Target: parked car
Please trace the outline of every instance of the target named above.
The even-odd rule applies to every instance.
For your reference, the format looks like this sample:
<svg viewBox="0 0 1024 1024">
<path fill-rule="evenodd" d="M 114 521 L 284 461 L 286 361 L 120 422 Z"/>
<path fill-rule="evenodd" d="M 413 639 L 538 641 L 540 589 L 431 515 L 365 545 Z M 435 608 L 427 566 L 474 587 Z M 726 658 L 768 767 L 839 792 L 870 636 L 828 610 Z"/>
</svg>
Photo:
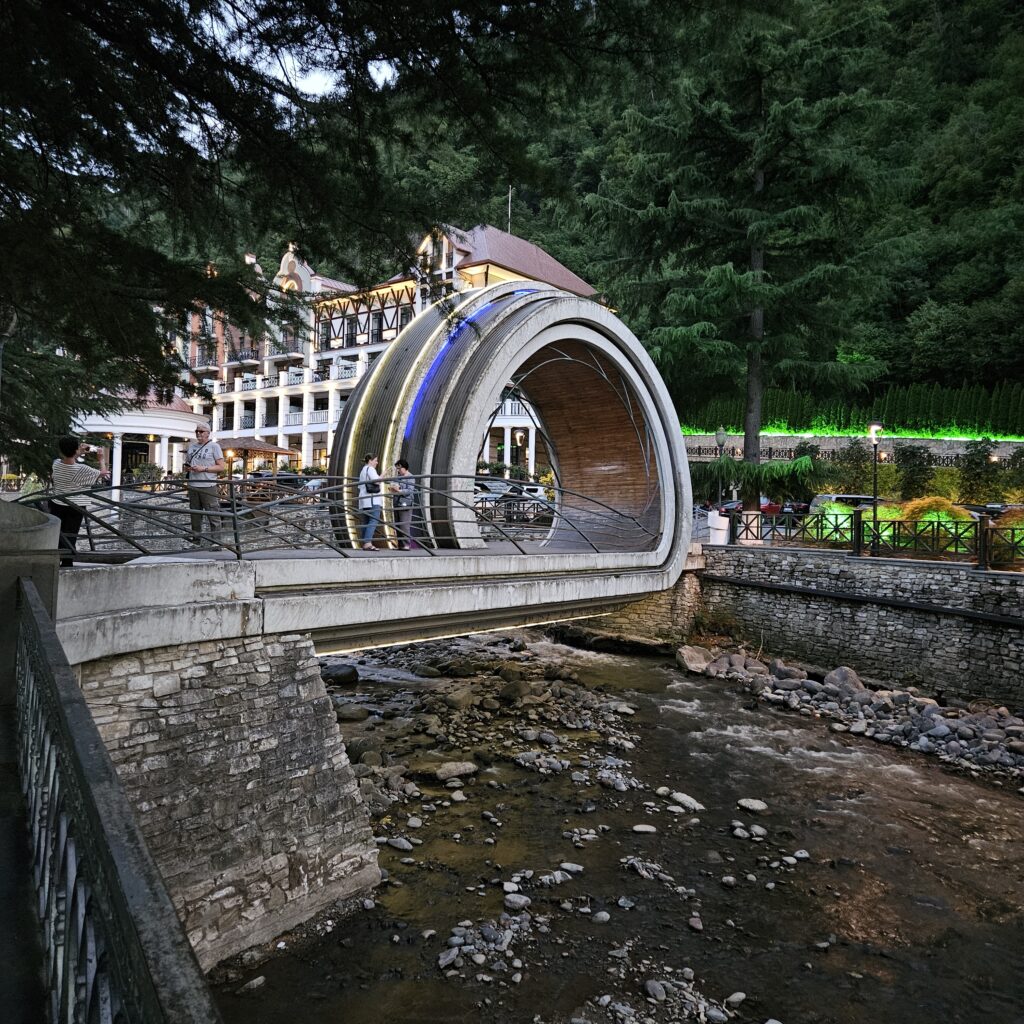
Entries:
<svg viewBox="0 0 1024 1024">
<path fill-rule="evenodd" d="M 781 505 L 781 514 L 786 515 L 802 516 L 807 514 L 810 508 L 809 503 L 786 498 Z"/>
<path fill-rule="evenodd" d="M 782 504 L 772 500 L 762 495 L 760 499 L 760 510 L 763 515 L 778 515 L 782 509 Z M 735 500 L 723 503 L 718 510 L 721 514 L 726 515 L 743 510 L 743 500 Z"/>
<path fill-rule="evenodd" d="M 1011 509 L 1021 507 L 1000 503 L 975 504 L 969 503 L 955 503 L 955 507 L 964 509 L 972 514 L 975 518 L 985 515 L 990 517 L 990 519 L 995 520 Z"/>
<path fill-rule="evenodd" d="M 834 503 L 847 506 L 851 509 L 869 507 L 873 504 L 874 499 L 873 495 L 834 493 L 817 494 L 810 503 L 809 511 L 813 513 L 819 511 L 821 506 Z M 880 496 L 877 499 L 880 505 L 890 501 Z"/>
<path fill-rule="evenodd" d="M 475 481 L 475 488 L 476 496 L 487 495 L 497 496 L 510 495 L 520 497 L 525 496 L 541 498 L 546 498 L 545 488 L 540 484 L 527 481 L 514 480 L 497 477 L 477 477 Z"/>
</svg>

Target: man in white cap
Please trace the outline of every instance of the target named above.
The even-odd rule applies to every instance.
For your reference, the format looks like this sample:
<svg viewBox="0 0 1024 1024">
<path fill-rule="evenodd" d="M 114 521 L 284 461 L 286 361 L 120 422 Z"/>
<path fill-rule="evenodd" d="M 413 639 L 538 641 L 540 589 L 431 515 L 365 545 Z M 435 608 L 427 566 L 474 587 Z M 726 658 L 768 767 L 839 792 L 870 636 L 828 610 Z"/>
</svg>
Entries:
<svg viewBox="0 0 1024 1024">
<path fill-rule="evenodd" d="M 225 464 L 222 448 L 210 438 L 210 424 L 204 423 L 196 427 L 196 440 L 190 443 L 185 455 L 184 468 L 188 478 L 188 490 L 191 513 L 192 544 L 198 544 L 202 541 L 203 523 L 205 519 L 212 539 L 217 541 L 221 535 L 218 520 L 209 516 L 212 511 L 219 518 L 220 505 L 217 486 L 218 472 L 225 470 Z"/>
</svg>

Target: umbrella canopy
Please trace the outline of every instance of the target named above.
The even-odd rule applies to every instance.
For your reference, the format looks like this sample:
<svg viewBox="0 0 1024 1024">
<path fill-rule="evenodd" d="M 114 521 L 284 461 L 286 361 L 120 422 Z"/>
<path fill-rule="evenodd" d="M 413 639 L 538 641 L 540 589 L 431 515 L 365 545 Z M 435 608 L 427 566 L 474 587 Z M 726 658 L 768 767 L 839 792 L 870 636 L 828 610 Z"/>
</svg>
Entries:
<svg viewBox="0 0 1024 1024">
<path fill-rule="evenodd" d="M 230 450 L 241 455 L 243 463 L 243 477 L 247 476 L 246 458 L 255 455 L 282 455 L 291 456 L 295 453 L 290 449 L 281 447 L 252 437 L 219 437 L 215 440 L 225 452 Z M 276 476 L 277 464 L 275 459 L 273 472 Z"/>
</svg>

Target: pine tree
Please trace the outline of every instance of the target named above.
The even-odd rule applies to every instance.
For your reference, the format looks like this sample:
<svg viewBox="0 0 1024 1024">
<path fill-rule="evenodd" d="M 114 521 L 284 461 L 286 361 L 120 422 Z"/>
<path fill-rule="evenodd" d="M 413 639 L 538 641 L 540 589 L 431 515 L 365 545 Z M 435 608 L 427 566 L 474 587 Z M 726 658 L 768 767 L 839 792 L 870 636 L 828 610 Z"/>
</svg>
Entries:
<svg viewBox="0 0 1024 1024">
<path fill-rule="evenodd" d="M 835 360 L 851 303 L 876 283 L 854 224 L 873 175 L 873 166 L 859 142 L 858 127 L 871 116 L 871 98 L 853 82 L 852 68 L 873 36 L 877 9 L 847 2 L 813 3 L 808 0 L 743 0 L 724 19 L 719 8 L 691 8 L 678 20 L 671 80 L 637 98 L 621 119 L 621 135 L 612 151 L 600 190 L 589 199 L 596 229 L 610 231 L 629 261 L 629 271 L 613 279 L 613 292 L 627 315 L 649 310 L 648 344 L 658 363 L 670 373 L 695 362 L 714 379 L 744 381 L 744 460 L 757 463 L 766 387 L 795 381 L 835 387 L 863 379 L 871 368 Z"/>
</svg>

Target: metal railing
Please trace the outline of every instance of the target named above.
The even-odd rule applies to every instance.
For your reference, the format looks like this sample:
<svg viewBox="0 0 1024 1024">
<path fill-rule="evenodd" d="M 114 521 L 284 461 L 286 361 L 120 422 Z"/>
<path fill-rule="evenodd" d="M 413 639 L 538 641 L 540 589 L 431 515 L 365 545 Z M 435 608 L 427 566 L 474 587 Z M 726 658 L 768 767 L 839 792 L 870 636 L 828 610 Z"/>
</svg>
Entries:
<svg viewBox="0 0 1024 1024">
<path fill-rule="evenodd" d="M 138 1024 L 215 1024 L 221 1020 L 156 866 L 148 852 L 131 807 L 35 587 L 30 580 L 19 581 L 17 677 L 18 765 L 31 830 L 33 877 L 42 932 L 51 1024 L 78 1024 L 82 1022 Z"/>
<path fill-rule="evenodd" d="M 874 523 L 870 510 L 857 509 L 847 513 L 823 513 L 767 515 L 748 514 L 738 511 L 729 513 L 729 542 L 743 544 L 761 542 L 774 546 L 847 548 L 855 555 L 920 558 L 969 562 L 981 567 L 1024 571 L 1024 527 L 999 527 L 985 515 L 976 520 L 932 520 L 920 521 L 881 519 Z"/>
<path fill-rule="evenodd" d="M 760 461 L 769 461 L 776 460 L 791 461 L 801 454 L 795 446 L 781 446 L 770 445 L 759 448 Z M 719 448 L 715 445 L 686 445 L 687 458 L 694 461 L 709 461 L 719 458 Z M 930 454 L 930 465 L 934 467 L 955 467 L 960 464 L 961 456 L 957 454 Z M 839 450 L 821 449 L 814 455 L 817 461 L 826 462 L 841 461 L 843 455 Z M 741 445 L 728 445 L 723 448 L 724 455 L 734 458 L 743 458 L 743 449 Z M 883 453 L 881 457 L 891 459 L 888 453 Z"/>
<path fill-rule="evenodd" d="M 259 552 L 324 549 L 346 557 L 358 548 L 370 498 L 356 479 L 332 477 L 306 478 L 289 476 L 279 482 L 275 477 L 226 480 L 218 484 L 216 508 L 190 508 L 188 488 L 182 480 L 115 488 L 96 488 L 60 496 L 59 500 L 82 512 L 83 523 L 75 558 L 81 562 L 122 562 L 144 555 L 196 552 L 240 558 Z M 409 517 L 391 508 L 392 492 L 404 478 L 382 479 L 383 520 L 375 535 L 376 543 L 398 548 L 410 546 L 429 554 L 458 549 L 463 539 L 524 554 L 539 551 L 632 551 L 653 549 L 660 539 L 654 496 L 642 514 L 617 510 L 609 504 L 566 489 L 547 487 L 528 493 L 513 483 L 502 489 L 491 480 L 479 485 L 473 476 L 414 478 L 415 498 Z M 45 494 L 19 499 L 29 505 L 47 499 Z"/>
</svg>

